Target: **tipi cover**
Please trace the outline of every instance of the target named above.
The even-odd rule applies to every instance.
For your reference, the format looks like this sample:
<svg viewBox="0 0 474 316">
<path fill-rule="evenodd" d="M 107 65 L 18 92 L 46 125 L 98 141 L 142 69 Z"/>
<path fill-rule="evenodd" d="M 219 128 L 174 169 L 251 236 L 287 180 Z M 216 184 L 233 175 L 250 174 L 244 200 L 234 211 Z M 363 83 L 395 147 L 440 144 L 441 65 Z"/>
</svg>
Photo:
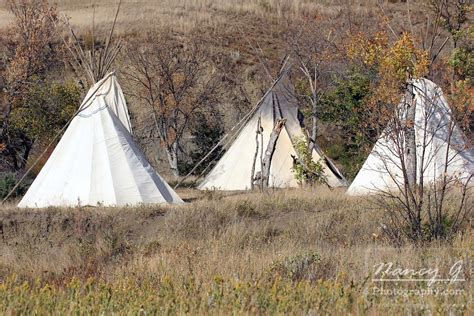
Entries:
<svg viewBox="0 0 474 316">
<path fill-rule="evenodd" d="M 181 203 L 182 201 L 169 185 L 155 172 L 135 143 L 132 138 L 130 120 L 124 96 L 115 76 L 112 72 L 92 87 L 89 91 L 82 105 L 81 110 L 72 121 L 46 163 L 19 204 L 19 207 L 76 206 L 120 206 L 144 203 Z"/>
<path fill-rule="evenodd" d="M 277 141 L 271 163 L 269 179 L 269 186 L 282 188 L 299 186 L 292 171 L 293 161 L 292 155 L 297 156 L 292 140 L 303 137 L 302 126 L 298 118 L 298 103 L 287 73 L 283 69 L 279 78 L 265 96 L 260 104 L 244 126 L 228 150 L 199 186 L 199 189 L 244 190 L 251 188 L 251 178 L 257 146 L 256 134 L 259 117 L 263 132 L 263 143 L 259 135 L 259 149 L 257 155 L 254 175 L 261 171 L 261 164 L 262 154 L 266 149 L 272 131 L 277 119 L 283 118 L 287 119 Z M 333 187 L 343 186 L 347 185 L 345 179 L 329 159 L 325 157 L 317 146 L 313 153 L 313 160 L 318 162 L 322 158 L 324 169 L 328 184 Z"/>
<path fill-rule="evenodd" d="M 447 175 L 466 180 L 474 171 L 474 151 L 467 146 L 462 132 L 457 126 L 450 128 L 452 117 L 452 113 L 440 88 L 434 83 L 426 79 L 413 80 L 416 107 L 415 120 L 416 156 L 418 175 L 423 167 L 424 183 L 431 182 L 443 174 L 446 163 L 448 161 Z M 397 154 L 390 130 L 386 129 L 375 145 L 372 151 L 347 191 L 349 195 L 361 195 L 393 190 L 403 183 L 403 178 L 401 174 L 401 155 Z M 450 145 L 448 149 L 449 134 L 451 134 Z M 399 115 L 403 116 L 403 110 Z M 423 157 L 423 147 L 425 148 Z"/>
</svg>

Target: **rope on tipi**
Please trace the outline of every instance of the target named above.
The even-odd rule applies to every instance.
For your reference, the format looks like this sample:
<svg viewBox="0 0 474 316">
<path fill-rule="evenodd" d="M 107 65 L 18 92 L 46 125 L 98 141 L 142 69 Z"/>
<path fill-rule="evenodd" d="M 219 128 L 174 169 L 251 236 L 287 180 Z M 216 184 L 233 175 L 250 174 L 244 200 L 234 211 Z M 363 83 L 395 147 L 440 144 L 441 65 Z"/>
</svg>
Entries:
<svg viewBox="0 0 474 316">
<path fill-rule="evenodd" d="M 55 136 L 40 155 L 25 173 L 2 201 L 1 204 L 4 204 L 27 176 L 39 162 L 41 159 L 78 114 L 89 107 L 92 103 L 84 107 L 96 94 L 109 76 L 114 75 L 115 72 L 111 72 L 107 75 L 121 48 L 120 41 L 112 44 L 116 24 L 122 1 L 123 0 L 119 0 L 112 25 L 110 31 L 106 40 L 104 49 L 99 50 L 98 56 L 96 55 L 95 38 L 93 33 L 93 46 L 91 51 L 84 51 L 78 38 L 69 24 L 67 18 L 64 19 L 74 40 L 71 48 L 64 37 L 60 35 L 65 45 L 71 54 L 76 64 L 76 67 L 81 68 L 90 83 L 95 84 L 99 79 L 103 80 L 89 97 L 85 100 L 74 114 Z M 94 33 L 95 24 L 93 20 L 93 31 Z M 95 6 L 94 8 L 94 16 L 95 14 Z M 57 24 L 55 24 L 57 30 Z"/>
<path fill-rule="evenodd" d="M 286 65 L 289 58 L 286 56 L 282 64 L 282 66 L 277 79 L 273 82 L 271 86 L 263 96 L 257 103 L 255 107 L 250 110 L 229 132 L 225 134 L 217 144 L 197 163 L 194 166 L 173 188 L 176 189 L 206 160 L 215 150 L 219 148 L 228 137 L 231 136 L 229 141 L 226 142 L 224 147 L 221 149 L 220 153 L 222 153 L 226 146 L 233 140 L 236 135 L 238 135 L 251 117 L 261 105 L 267 96 L 273 89 L 283 76 L 285 72 L 284 69 Z M 218 154 L 208 165 L 204 170 L 207 170 L 212 163 L 220 156 Z M 204 172 L 201 172 L 198 179 L 202 176 Z"/>
</svg>

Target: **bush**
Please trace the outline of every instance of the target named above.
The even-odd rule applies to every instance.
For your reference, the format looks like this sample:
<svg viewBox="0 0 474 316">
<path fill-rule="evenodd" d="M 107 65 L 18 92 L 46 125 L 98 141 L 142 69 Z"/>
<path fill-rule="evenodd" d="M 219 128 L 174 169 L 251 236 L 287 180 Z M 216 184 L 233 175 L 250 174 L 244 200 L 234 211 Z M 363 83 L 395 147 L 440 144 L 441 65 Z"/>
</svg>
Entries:
<svg viewBox="0 0 474 316">
<path fill-rule="evenodd" d="M 74 83 L 59 84 L 41 81 L 36 81 L 31 86 L 27 94 L 13 111 L 11 119 L 13 127 L 25 133 L 31 140 L 43 139 L 47 140 L 53 137 L 66 124 L 76 111 L 80 102 L 81 91 L 78 85 Z"/>
<path fill-rule="evenodd" d="M 210 118 L 202 113 L 198 113 L 191 127 L 192 128 L 191 135 L 193 139 L 193 148 L 187 161 L 181 161 L 178 167 L 179 167 L 180 174 L 188 174 L 196 164 L 211 151 L 211 149 L 215 147 L 220 140 L 224 133 L 220 117 L 218 115 L 214 115 Z M 217 162 L 222 157 L 223 153 L 222 146 L 218 146 L 207 159 L 204 160 L 196 169 L 193 173 L 195 175 L 199 175 L 205 171 L 209 171 Z"/>
<path fill-rule="evenodd" d="M 0 198 L 3 200 L 15 186 L 18 180 L 15 174 L 7 172 L 8 173 L 0 173 Z M 27 180 L 22 182 L 15 190 L 12 194 L 11 196 L 12 198 L 17 197 L 23 196 L 26 192 L 31 184 L 31 180 L 29 179 Z"/>
<path fill-rule="evenodd" d="M 370 83 L 372 78 L 370 73 L 365 73 L 357 69 L 352 69 L 344 79 L 337 79 L 334 88 L 322 96 L 320 113 L 318 115 L 322 121 L 328 123 L 334 131 L 334 126 L 338 127 L 340 141 L 330 143 L 325 149 L 329 156 L 343 165 L 343 173 L 350 179 L 354 178 L 367 156 L 369 147 L 377 138 L 377 133 L 373 126 L 367 124 L 367 114 L 365 110 L 367 100 L 370 96 Z"/>
<path fill-rule="evenodd" d="M 306 140 L 301 138 L 295 138 L 295 147 L 298 157 L 295 161 L 292 168 L 295 178 L 299 184 L 306 184 L 313 185 L 319 183 L 326 183 L 327 180 L 324 174 L 323 166 L 320 161 L 314 161 L 312 156 L 312 152 L 310 152 L 308 144 Z"/>
<path fill-rule="evenodd" d="M 458 48 L 454 49 L 450 57 L 449 62 L 450 66 L 453 67 L 454 71 L 462 78 L 474 78 L 474 49 L 470 48 Z"/>
</svg>

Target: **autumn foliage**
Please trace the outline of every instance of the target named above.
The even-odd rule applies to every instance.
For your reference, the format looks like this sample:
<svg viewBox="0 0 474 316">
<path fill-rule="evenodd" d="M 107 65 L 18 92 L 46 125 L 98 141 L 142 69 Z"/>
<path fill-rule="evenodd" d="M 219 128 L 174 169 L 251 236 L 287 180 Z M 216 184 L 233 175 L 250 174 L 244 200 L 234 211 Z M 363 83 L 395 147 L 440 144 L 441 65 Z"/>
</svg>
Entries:
<svg viewBox="0 0 474 316">
<path fill-rule="evenodd" d="M 371 83 L 372 87 L 372 95 L 367 105 L 375 112 L 378 118 L 383 114 L 382 118 L 390 118 L 393 113 L 393 106 L 398 105 L 406 84 L 409 80 L 424 77 L 428 72 L 430 62 L 427 52 L 416 47 L 413 37 L 408 33 L 403 33 L 394 43 L 390 43 L 388 33 L 386 32 L 377 32 L 373 37 L 369 37 L 363 34 L 358 34 L 353 37 L 348 48 L 348 54 L 351 59 L 364 65 L 376 73 L 377 78 Z M 384 108 L 379 105 L 386 104 L 391 106 Z"/>
<path fill-rule="evenodd" d="M 56 36 L 54 29 L 54 23 L 57 19 L 58 15 L 57 8 L 50 5 L 47 0 L 7 0 L 8 4 L 12 12 L 15 16 L 15 22 L 7 32 L 13 52 L 13 53 L 6 72 L 6 79 L 9 84 L 20 87 L 33 76 L 37 76 L 43 74 L 51 66 L 52 58 L 55 58 L 53 43 Z"/>
</svg>

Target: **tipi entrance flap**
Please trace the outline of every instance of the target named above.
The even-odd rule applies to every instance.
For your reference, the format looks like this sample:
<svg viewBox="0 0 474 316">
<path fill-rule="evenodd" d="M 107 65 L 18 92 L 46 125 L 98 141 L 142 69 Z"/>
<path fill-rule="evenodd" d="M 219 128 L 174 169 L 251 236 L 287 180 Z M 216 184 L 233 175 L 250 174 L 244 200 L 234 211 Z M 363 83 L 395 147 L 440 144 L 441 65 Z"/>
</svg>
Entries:
<svg viewBox="0 0 474 316">
<path fill-rule="evenodd" d="M 293 146 L 288 129 L 284 127 L 279 136 L 273 157 L 271 165 L 269 181 L 269 186 L 274 187 L 297 187 L 298 185 L 292 170 L 293 164 L 293 160 L 292 156 L 298 156 Z"/>
</svg>

